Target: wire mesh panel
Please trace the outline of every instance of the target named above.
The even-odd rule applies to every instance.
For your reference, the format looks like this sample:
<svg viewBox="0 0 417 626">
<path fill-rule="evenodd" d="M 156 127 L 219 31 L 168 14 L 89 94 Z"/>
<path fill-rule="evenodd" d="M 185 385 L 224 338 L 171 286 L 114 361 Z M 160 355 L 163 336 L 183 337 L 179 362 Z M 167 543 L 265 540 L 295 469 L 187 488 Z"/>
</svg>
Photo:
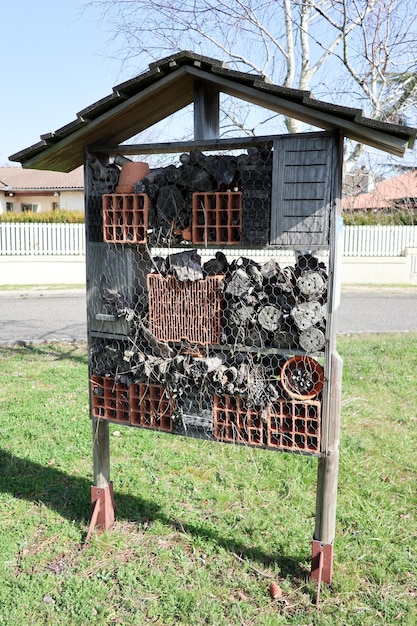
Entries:
<svg viewBox="0 0 417 626">
<path fill-rule="evenodd" d="M 154 166 L 124 194 L 116 194 L 119 169 L 114 163 L 102 164 L 91 158 L 88 204 L 88 291 L 89 359 L 93 418 L 230 443 L 317 455 L 325 451 L 323 419 L 328 377 L 327 360 L 330 272 L 328 223 L 322 245 L 312 250 L 306 229 L 307 200 L 304 196 L 296 248 L 275 243 L 281 208 L 275 193 L 279 186 L 274 169 L 281 143 L 270 141 L 241 152 L 234 150 L 209 155 L 197 150 L 164 158 L 164 166 Z M 327 208 L 331 190 L 324 194 L 325 212 L 315 190 L 311 214 L 329 215 Z M 292 232 L 297 228 L 297 211 L 292 209 L 291 225 Z M 303 176 L 299 170 L 294 180 L 311 180 Z M 272 212 L 276 231 L 271 235 Z M 297 167 L 308 167 L 296 158 Z M 302 191 L 305 197 L 308 188 L 303 182 Z M 292 181 L 287 171 L 285 185 Z M 297 198 L 296 189 L 289 196 Z"/>
</svg>

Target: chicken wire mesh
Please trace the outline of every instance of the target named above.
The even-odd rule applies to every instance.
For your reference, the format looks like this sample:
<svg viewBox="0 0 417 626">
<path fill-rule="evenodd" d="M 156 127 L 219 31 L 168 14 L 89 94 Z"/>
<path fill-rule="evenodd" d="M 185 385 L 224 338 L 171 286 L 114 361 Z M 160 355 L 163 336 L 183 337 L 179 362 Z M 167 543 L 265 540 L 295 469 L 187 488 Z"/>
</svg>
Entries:
<svg viewBox="0 0 417 626">
<path fill-rule="evenodd" d="M 284 451 L 319 454 L 323 451 L 322 422 L 329 284 L 329 256 L 327 247 L 312 252 L 306 237 L 304 252 L 290 247 L 269 246 L 272 198 L 273 146 L 249 148 L 246 153 L 206 155 L 196 150 L 172 158 L 172 165 L 151 168 L 145 177 L 133 183 L 130 193 L 116 193 L 121 169 L 114 163 L 104 165 L 94 157 L 89 160 L 87 273 L 89 357 L 92 417 L 121 424 Z M 304 214 L 297 217 L 296 223 L 302 224 Z"/>
</svg>

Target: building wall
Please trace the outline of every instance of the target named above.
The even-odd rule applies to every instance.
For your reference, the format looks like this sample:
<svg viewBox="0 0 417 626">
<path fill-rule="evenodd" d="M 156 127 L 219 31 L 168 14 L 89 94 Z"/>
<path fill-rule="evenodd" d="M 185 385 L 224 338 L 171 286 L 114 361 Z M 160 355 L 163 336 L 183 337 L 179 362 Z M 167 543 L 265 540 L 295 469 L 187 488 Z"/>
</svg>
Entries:
<svg viewBox="0 0 417 626">
<path fill-rule="evenodd" d="M 341 265 L 341 281 L 342 285 L 417 285 L 417 249 L 408 249 L 405 256 L 397 257 L 343 257 Z"/>
<path fill-rule="evenodd" d="M 60 202 L 60 207 L 62 210 L 73 211 L 80 211 L 84 213 L 84 193 L 81 189 L 81 191 L 61 191 L 59 200 Z"/>
<path fill-rule="evenodd" d="M 58 203 L 61 209 L 71 211 L 75 210 L 84 212 L 84 194 L 82 190 L 79 191 L 63 191 L 59 192 L 59 196 L 49 195 L 25 194 L 16 194 L 12 197 L 4 194 L 0 194 L 0 214 L 7 212 L 7 203 L 13 203 L 13 213 L 22 213 L 22 204 L 35 204 L 39 206 L 38 212 L 45 213 L 53 210 L 53 203 Z"/>
<path fill-rule="evenodd" d="M 85 256 L 29 256 L 0 256 L 0 285 L 41 285 L 85 284 Z M 371 285 L 376 286 L 391 285 L 417 285 L 417 249 L 410 249 L 405 257 L 382 257 L 343 258 L 341 265 L 341 285 Z"/>
</svg>

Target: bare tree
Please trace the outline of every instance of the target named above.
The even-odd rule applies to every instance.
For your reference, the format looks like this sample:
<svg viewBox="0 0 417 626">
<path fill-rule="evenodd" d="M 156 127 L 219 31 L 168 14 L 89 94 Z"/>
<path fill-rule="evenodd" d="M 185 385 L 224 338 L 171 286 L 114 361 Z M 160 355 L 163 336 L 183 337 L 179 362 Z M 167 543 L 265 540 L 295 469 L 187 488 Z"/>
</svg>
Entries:
<svg viewBox="0 0 417 626">
<path fill-rule="evenodd" d="M 416 124 L 415 110 L 417 93 L 417 7 L 413 1 L 403 0 L 378 0 L 362 1 L 342 0 L 333 2 L 315 3 L 315 10 L 327 23 L 334 32 L 339 32 L 343 35 L 339 55 L 343 68 L 347 87 L 345 94 L 371 118 L 380 121 L 388 121 L 399 124 Z M 346 165 L 355 164 L 364 148 L 364 145 L 355 144 L 346 160 Z"/>
<path fill-rule="evenodd" d="M 136 62 L 141 69 L 146 62 L 186 49 L 224 60 L 237 69 L 255 72 L 283 86 L 312 91 L 315 96 L 362 108 L 366 115 L 376 120 L 414 123 L 412 112 L 417 96 L 417 10 L 414 0 L 273 0 L 118 0 L 92 0 L 84 6 L 101 8 L 103 22 L 113 38 L 120 42 L 119 58 L 129 67 Z M 246 132 L 254 132 L 254 125 L 229 106 L 224 115 L 228 122 Z M 351 144 L 347 160 L 350 165 L 356 164 L 364 147 Z M 300 122 L 287 118 L 285 122 L 287 132 L 300 132 Z M 264 124 L 265 120 L 258 120 L 256 124 Z"/>
</svg>

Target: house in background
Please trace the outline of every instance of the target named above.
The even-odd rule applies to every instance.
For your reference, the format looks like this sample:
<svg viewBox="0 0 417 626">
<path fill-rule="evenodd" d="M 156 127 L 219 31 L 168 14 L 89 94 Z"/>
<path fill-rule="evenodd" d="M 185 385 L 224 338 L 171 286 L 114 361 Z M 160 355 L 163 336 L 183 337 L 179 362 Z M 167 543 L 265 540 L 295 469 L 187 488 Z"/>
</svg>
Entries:
<svg viewBox="0 0 417 626">
<path fill-rule="evenodd" d="M 417 208 L 417 170 L 412 170 L 392 178 L 383 180 L 376 184 L 374 188 L 371 192 L 347 196 L 342 201 L 342 211 L 360 211 L 373 212 L 380 211 L 389 212 L 395 210 L 411 210 L 416 212 Z"/>
<path fill-rule="evenodd" d="M 8 212 L 18 213 L 29 211 L 40 213 L 50 212 L 56 210 L 80 211 L 84 212 L 84 178 L 83 165 L 68 173 L 13 167 L 0 167 L 0 214 Z"/>
</svg>

